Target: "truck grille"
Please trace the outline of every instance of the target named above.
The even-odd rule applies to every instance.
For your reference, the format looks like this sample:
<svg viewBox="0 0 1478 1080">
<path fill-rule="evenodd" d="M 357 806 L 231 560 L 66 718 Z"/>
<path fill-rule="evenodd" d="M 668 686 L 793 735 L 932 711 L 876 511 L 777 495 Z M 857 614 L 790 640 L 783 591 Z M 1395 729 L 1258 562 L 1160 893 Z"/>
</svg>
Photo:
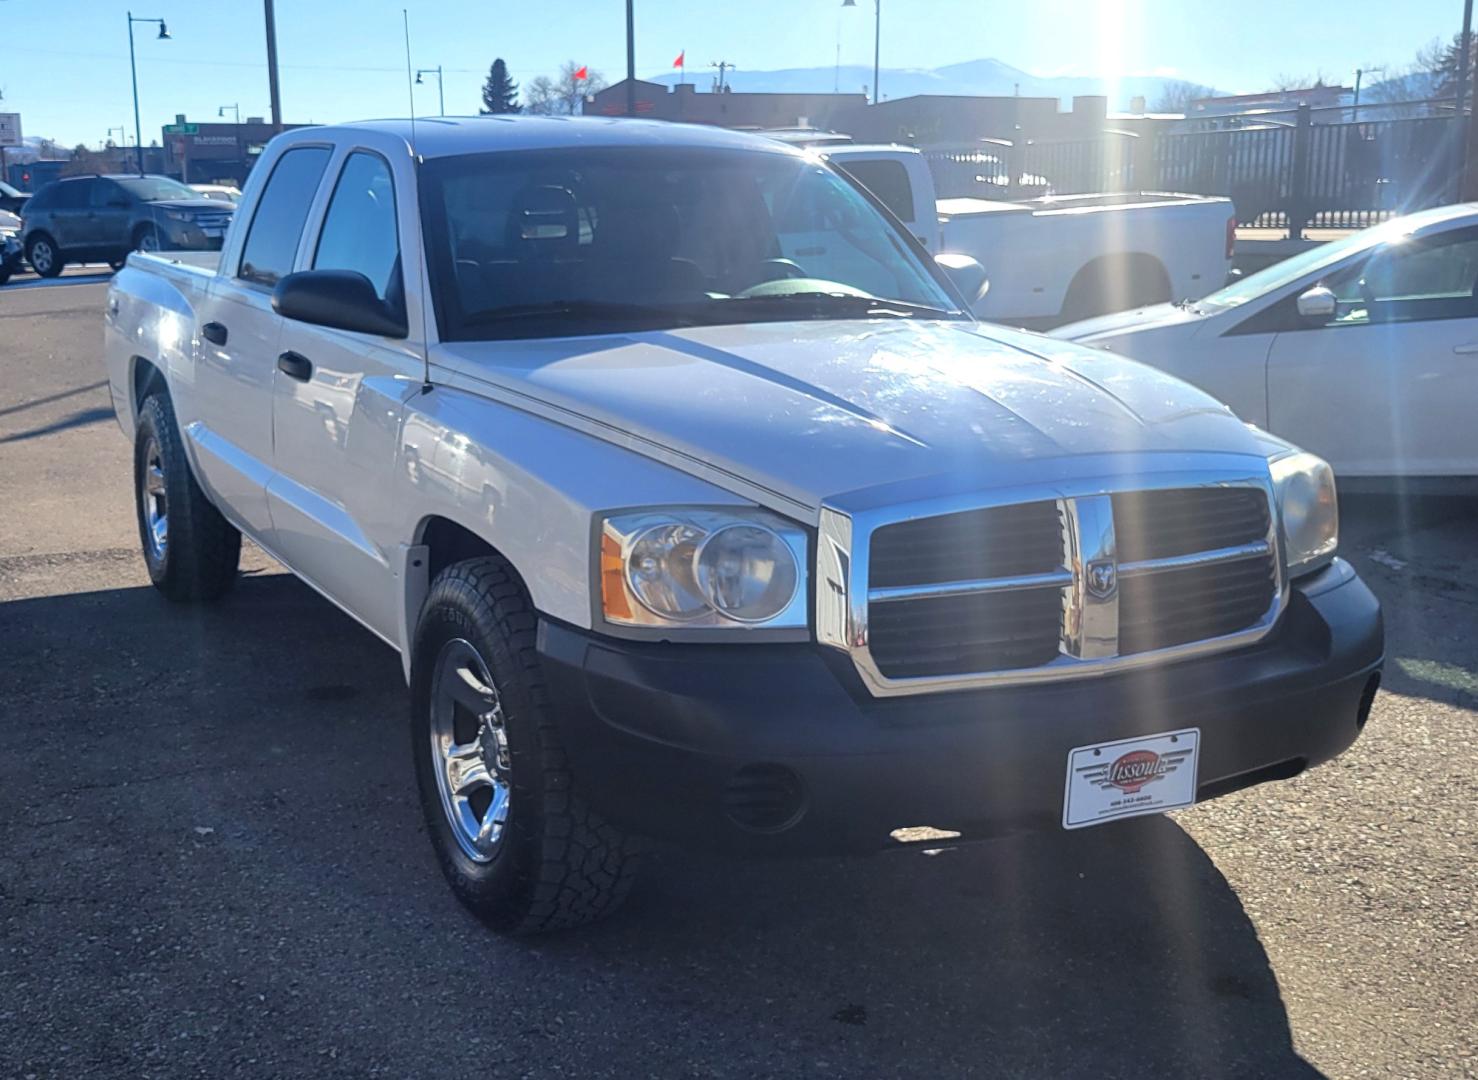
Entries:
<svg viewBox="0 0 1478 1080">
<path fill-rule="evenodd" d="M 975 509 L 879 525 L 871 533 L 864 567 L 866 595 L 865 660 L 884 681 L 1021 674 L 1048 667 L 1065 675 L 1089 662 L 1099 668 L 1116 660 L 1265 628 L 1276 613 L 1281 581 L 1269 497 L 1266 488 L 1244 484 L 1098 494 Z"/>
</svg>

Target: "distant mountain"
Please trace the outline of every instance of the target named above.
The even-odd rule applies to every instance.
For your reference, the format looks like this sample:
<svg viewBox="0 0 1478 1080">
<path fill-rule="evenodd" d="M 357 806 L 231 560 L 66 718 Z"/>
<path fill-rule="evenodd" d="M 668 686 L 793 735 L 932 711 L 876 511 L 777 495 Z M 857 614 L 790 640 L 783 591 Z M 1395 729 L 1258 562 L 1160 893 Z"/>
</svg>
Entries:
<svg viewBox="0 0 1478 1080">
<path fill-rule="evenodd" d="M 1111 96 L 1110 109 L 1127 110 L 1133 97 L 1143 95 L 1151 106 L 1167 84 L 1178 81 L 1154 76 L 1131 76 L 1120 79 L 1112 87 L 1107 79 L 1085 76 L 1037 76 L 995 59 L 979 59 L 932 69 L 882 68 L 880 76 L 884 100 L 924 94 L 941 95 L 1054 97 L 1069 105 L 1073 96 L 1094 95 Z M 843 65 L 839 70 L 832 67 L 793 68 L 770 71 L 734 71 L 725 77 L 735 91 L 785 93 L 859 92 L 872 81 L 873 68 L 863 65 Z M 670 86 L 680 81 L 692 82 L 705 91 L 711 88 L 711 73 L 691 71 L 683 78 L 677 72 L 650 80 Z"/>
</svg>

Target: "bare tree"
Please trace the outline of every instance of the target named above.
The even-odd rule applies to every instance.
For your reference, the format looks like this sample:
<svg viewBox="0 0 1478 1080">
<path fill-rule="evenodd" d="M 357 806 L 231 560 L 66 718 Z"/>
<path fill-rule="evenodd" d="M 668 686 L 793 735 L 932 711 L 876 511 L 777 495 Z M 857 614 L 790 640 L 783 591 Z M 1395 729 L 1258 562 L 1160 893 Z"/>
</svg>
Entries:
<svg viewBox="0 0 1478 1080">
<path fill-rule="evenodd" d="M 555 83 L 548 76 L 538 76 L 523 86 L 524 111 L 535 115 L 554 115 L 561 111 L 562 103 Z"/>
<path fill-rule="evenodd" d="M 1195 100 L 1214 96 L 1216 91 L 1209 86 L 1185 80 L 1169 80 L 1163 84 L 1151 107 L 1153 112 L 1166 113 L 1184 113 L 1188 111 L 1190 103 Z"/>
<path fill-rule="evenodd" d="M 1282 92 L 1298 90 L 1324 88 L 1332 85 L 1322 71 L 1316 71 L 1312 75 L 1280 73 L 1274 77 L 1269 88 L 1270 92 Z"/>
<path fill-rule="evenodd" d="M 523 90 L 525 112 L 549 115 L 578 115 L 582 113 L 585 97 L 606 87 L 607 83 L 602 73 L 570 60 L 563 65 L 557 79 L 541 76 L 528 83 Z M 576 78 L 583 71 L 586 77 Z"/>
</svg>

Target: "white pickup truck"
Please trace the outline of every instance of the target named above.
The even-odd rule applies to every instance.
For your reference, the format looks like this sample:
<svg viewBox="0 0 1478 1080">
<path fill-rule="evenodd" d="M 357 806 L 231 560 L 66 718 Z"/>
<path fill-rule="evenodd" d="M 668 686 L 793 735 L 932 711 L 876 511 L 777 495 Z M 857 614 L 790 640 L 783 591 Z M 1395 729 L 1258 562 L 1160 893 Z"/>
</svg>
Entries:
<svg viewBox="0 0 1478 1080">
<path fill-rule="evenodd" d="M 609 912 L 629 887 L 641 836 L 751 852 L 843 852 L 979 839 L 1015 830 L 1078 828 L 1161 811 L 1296 773 L 1349 747 L 1367 719 L 1384 655 L 1379 604 L 1336 551 L 1337 517 L 1331 470 L 1176 379 L 1111 354 L 975 322 L 948 276 L 853 184 L 816 159 L 757 136 L 644 121 L 491 117 L 296 129 L 272 140 L 252 174 L 221 253 L 134 253 L 110 286 L 104 322 L 108 377 L 119 421 L 132 443 L 142 555 L 154 584 L 173 601 L 219 601 L 233 585 L 243 533 L 398 652 L 409 684 L 411 745 L 428 832 L 448 882 L 466 905 L 499 931 L 532 933 Z M 853 261 L 810 263 L 815 248 L 854 250 Z"/>
<path fill-rule="evenodd" d="M 1051 196 L 1015 202 L 970 198 L 936 199 L 932 175 L 919 150 L 897 145 L 840 145 L 816 150 L 865 186 L 909 229 L 929 253 L 959 253 L 975 258 L 985 269 L 990 288 L 972 304 L 974 315 L 992 321 L 1040 329 L 1079 319 L 1172 300 L 1195 299 L 1224 286 L 1231 270 L 1236 221 L 1231 201 L 1222 197 L 1159 193 Z"/>
</svg>

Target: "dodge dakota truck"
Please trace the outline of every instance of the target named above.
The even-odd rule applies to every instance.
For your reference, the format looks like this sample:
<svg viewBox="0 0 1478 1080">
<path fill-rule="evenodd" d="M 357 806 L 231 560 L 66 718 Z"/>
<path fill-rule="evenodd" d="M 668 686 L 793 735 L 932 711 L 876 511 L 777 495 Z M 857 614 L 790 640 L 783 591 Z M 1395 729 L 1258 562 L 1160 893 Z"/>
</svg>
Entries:
<svg viewBox="0 0 1478 1080">
<path fill-rule="evenodd" d="M 431 844 L 456 896 L 497 931 L 524 934 L 596 919 L 621 901 L 648 838 L 747 853 L 865 852 L 1121 822 L 1300 773 L 1348 748 L 1368 718 L 1384 655 L 1380 606 L 1338 552 L 1336 489 L 1326 463 L 1242 422 L 1200 390 L 1122 357 L 975 322 L 955 281 L 976 287 L 970 260 L 935 262 L 871 194 L 818 158 L 755 135 L 637 120 L 488 117 L 301 128 L 274 138 L 251 175 L 221 252 L 134 253 L 110 285 L 105 316 L 106 364 L 118 418 L 134 447 L 133 479 L 143 557 L 156 588 L 175 602 L 218 602 L 233 584 L 243 534 L 398 652 L 409 687 L 410 743 Z"/>
</svg>

